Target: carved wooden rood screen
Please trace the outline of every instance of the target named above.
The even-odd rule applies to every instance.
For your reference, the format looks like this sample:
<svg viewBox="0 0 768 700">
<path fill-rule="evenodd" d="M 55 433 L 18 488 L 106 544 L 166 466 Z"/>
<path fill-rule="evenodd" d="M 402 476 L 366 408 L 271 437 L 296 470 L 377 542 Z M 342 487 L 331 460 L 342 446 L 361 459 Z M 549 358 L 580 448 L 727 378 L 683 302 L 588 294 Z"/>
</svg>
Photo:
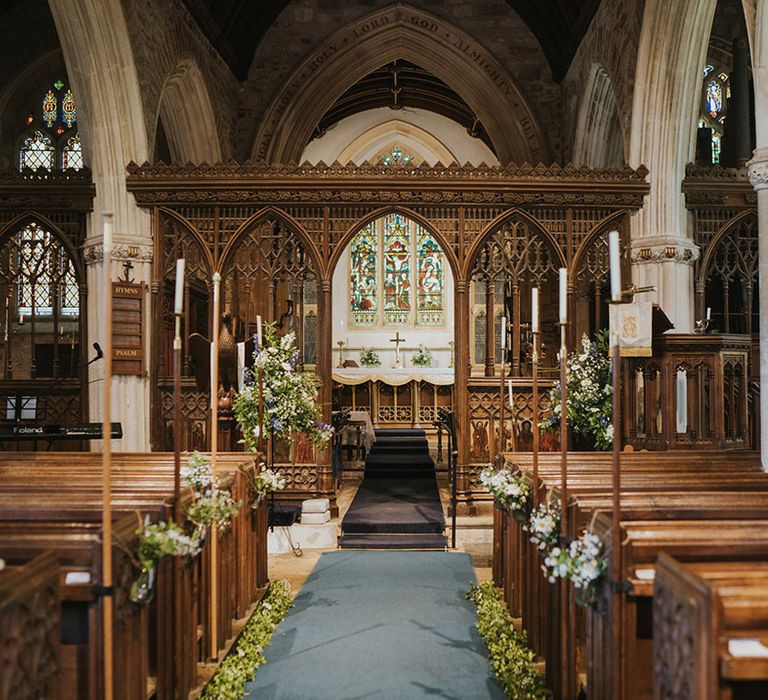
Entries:
<svg viewBox="0 0 768 700">
<path fill-rule="evenodd" d="M 628 215 L 639 208 L 648 189 L 645 168 L 604 170 L 554 166 L 459 167 L 453 166 L 388 167 L 380 165 L 283 166 L 247 163 L 207 166 L 129 165 L 128 187 L 140 205 L 152 211 L 155 240 L 153 354 L 158 360 L 153 368 L 153 447 L 163 449 L 172 438 L 170 400 L 172 295 L 176 256 L 186 256 L 184 324 L 183 434 L 187 447 L 203 447 L 208 443 L 207 386 L 195 373 L 190 335 L 211 336 L 211 275 L 219 270 L 223 281 L 222 343 L 240 341 L 253 333 L 256 315 L 281 324 L 281 332 L 295 329 L 306 369 L 314 369 L 322 381 L 320 397 L 327 420 L 331 415 L 333 350 L 331 327 L 333 271 L 349 243 L 363 226 L 393 211 L 420 224 L 440 245 L 453 274 L 455 289 L 453 328 L 455 343 L 454 405 L 458 426 L 460 472 L 458 486 L 462 502 L 470 504 L 479 491 L 476 473 L 489 456 L 499 398 L 495 347 L 498 343 L 497 321 L 504 306 L 510 319 L 512 344 L 505 368 L 511 367 L 515 385 L 515 418 L 521 423 L 530 416 L 530 369 L 527 361 L 526 330 L 532 285 L 542 286 L 543 341 L 554 350 L 556 329 L 556 270 L 563 264 L 570 272 L 569 302 L 576 319 L 570 330 L 571 340 L 606 323 L 602 298 L 606 272 L 604 234 L 613 227 L 621 230 L 626 242 Z M 295 446 L 285 469 L 292 494 L 335 494 L 328 453 L 309 456 Z M 227 413 L 229 383 L 220 388 L 220 413 Z M 486 322 L 484 336 L 478 337 L 476 319 L 482 310 Z M 554 375 L 555 353 L 550 350 L 545 367 Z M 484 354 L 482 367 L 476 367 L 478 347 Z M 234 433 L 223 442 L 237 449 Z M 485 297 L 484 308 L 476 302 L 481 289 Z"/>
</svg>

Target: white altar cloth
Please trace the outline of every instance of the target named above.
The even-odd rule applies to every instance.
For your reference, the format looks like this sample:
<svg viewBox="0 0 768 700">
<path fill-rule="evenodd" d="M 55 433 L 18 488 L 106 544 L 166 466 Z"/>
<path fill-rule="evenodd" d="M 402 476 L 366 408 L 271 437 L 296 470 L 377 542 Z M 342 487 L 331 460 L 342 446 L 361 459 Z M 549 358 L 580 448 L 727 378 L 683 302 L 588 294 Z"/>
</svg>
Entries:
<svg viewBox="0 0 768 700">
<path fill-rule="evenodd" d="M 332 376 L 334 381 L 347 385 L 355 385 L 370 381 L 378 381 L 393 386 L 399 386 L 414 381 L 422 381 L 437 385 L 449 385 L 454 383 L 454 368 L 413 367 L 398 369 L 375 368 L 337 368 L 333 370 Z"/>
</svg>

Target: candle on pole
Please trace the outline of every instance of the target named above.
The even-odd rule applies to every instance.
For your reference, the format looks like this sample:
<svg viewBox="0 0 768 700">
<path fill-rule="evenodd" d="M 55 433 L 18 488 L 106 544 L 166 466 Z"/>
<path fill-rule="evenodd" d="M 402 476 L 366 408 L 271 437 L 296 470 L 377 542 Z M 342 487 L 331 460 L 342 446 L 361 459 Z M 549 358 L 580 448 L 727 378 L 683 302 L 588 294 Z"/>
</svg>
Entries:
<svg viewBox="0 0 768 700">
<path fill-rule="evenodd" d="M 503 315 L 501 318 L 501 349 L 502 351 L 506 350 L 506 320 L 507 322 L 506 316 Z"/>
<path fill-rule="evenodd" d="M 213 283 L 213 319 L 211 353 L 211 463 L 214 474 L 216 470 L 218 446 L 218 397 L 219 375 L 219 329 L 220 307 L 220 290 L 221 276 L 219 272 L 215 272 L 212 279 Z M 214 521 L 211 528 L 210 552 L 211 560 L 211 581 L 210 610 L 211 630 L 209 656 L 216 659 L 218 652 L 218 539 L 217 527 Z"/>
<path fill-rule="evenodd" d="M 559 268 L 559 321 L 561 325 L 567 323 L 567 268 Z"/>
<path fill-rule="evenodd" d="M 711 320 L 711 307 L 707 307 L 706 312 L 706 320 L 709 321 Z"/>
<path fill-rule="evenodd" d="M 498 449 L 499 459 L 499 466 L 501 466 L 501 454 L 505 451 L 506 447 L 505 415 L 504 388 L 505 349 L 506 347 L 506 317 L 502 314 L 501 321 L 501 352 L 500 363 L 499 414 L 499 445 Z"/>
<path fill-rule="evenodd" d="M 103 263 L 104 269 L 103 290 L 105 307 L 103 333 L 104 353 L 103 420 L 102 431 L 103 443 L 102 448 L 103 492 L 102 525 L 102 565 L 103 569 L 102 584 L 105 593 L 102 598 L 103 641 L 104 645 L 103 654 L 104 661 L 103 692 L 106 699 L 111 700 L 113 696 L 113 598 L 111 594 L 113 583 L 112 560 L 112 524 L 111 507 L 112 493 L 111 396 L 112 361 L 112 291 L 111 268 L 112 234 L 112 213 L 103 213 Z"/>
<path fill-rule="evenodd" d="M 263 417 L 264 411 L 263 388 L 263 376 L 260 362 L 259 361 L 257 372 L 257 378 L 259 394 L 258 415 L 259 432 L 258 439 L 258 450 L 263 453 L 264 449 L 264 428 Z M 257 315 L 257 351 L 259 359 L 262 351 L 262 319 L 260 315 Z"/>
<path fill-rule="evenodd" d="M 568 500 L 567 477 L 567 356 L 566 331 L 568 318 L 567 307 L 567 268 L 559 268 L 559 313 L 560 335 L 560 373 L 561 399 L 560 412 L 561 416 L 560 427 L 561 473 L 561 524 L 562 532 L 567 538 L 568 534 Z"/>
<path fill-rule="evenodd" d="M 261 315 L 257 315 L 257 343 L 260 351 L 262 344 L 262 319 Z"/>
<path fill-rule="evenodd" d="M 611 297 L 613 302 L 618 302 L 622 301 L 621 281 L 620 252 L 619 241 L 619 232 L 615 230 L 609 232 L 609 254 L 611 287 Z"/>
<path fill-rule="evenodd" d="M 538 287 L 533 287 L 531 291 L 531 305 L 532 313 L 531 320 L 532 340 L 533 344 L 532 351 L 532 381 L 533 385 L 532 398 L 532 413 L 533 423 L 532 427 L 533 441 L 533 486 L 534 508 L 539 506 L 539 481 L 538 468 L 539 446 L 539 385 L 538 380 L 539 318 Z"/>
<path fill-rule="evenodd" d="M 177 524 L 180 524 L 180 458 L 182 434 L 181 401 L 181 366 L 182 356 L 181 323 L 183 310 L 185 259 L 181 258 L 177 260 L 176 272 L 174 310 L 175 328 L 173 348 L 174 360 L 174 487 L 174 518 Z"/>
</svg>

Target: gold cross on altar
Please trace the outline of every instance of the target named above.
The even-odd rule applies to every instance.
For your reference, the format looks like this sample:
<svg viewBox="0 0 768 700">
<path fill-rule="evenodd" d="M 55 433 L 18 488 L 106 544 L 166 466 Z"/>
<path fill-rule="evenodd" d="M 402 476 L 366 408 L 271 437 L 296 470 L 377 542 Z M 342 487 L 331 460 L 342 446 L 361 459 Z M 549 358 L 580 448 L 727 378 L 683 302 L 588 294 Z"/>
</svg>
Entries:
<svg viewBox="0 0 768 700">
<path fill-rule="evenodd" d="M 394 342 L 396 346 L 395 353 L 395 363 L 393 367 L 396 369 L 401 368 L 399 344 L 405 341 L 405 339 L 401 338 L 398 331 L 395 338 L 390 339 L 390 342 Z"/>
</svg>

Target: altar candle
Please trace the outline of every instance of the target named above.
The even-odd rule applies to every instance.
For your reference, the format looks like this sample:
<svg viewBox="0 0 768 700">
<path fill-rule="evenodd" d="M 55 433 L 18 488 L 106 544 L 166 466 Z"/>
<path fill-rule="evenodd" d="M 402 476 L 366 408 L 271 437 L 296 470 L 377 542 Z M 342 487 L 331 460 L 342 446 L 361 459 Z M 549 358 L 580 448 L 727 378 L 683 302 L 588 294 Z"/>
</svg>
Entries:
<svg viewBox="0 0 768 700">
<path fill-rule="evenodd" d="M 183 296 L 184 282 L 185 260 L 184 258 L 177 259 L 175 289 L 175 298 L 174 311 L 176 315 L 181 315 L 183 311 Z"/>
<path fill-rule="evenodd" d="M 506 316 L 501 316 L 501 349 L 502 351 L 506 349 Z"/>
<path fill-rule="evenodd" d="M 21 312 L 19 318 L 19 325 L 23 325 L 24 321 L 24 316 L 23 312 Z"/>
<path fill-rule="evenodd" d="M 261 348 L 262 344 L 262 317 L 259 315 L 257 315 L 257 339 L 258 347 Z"/>
<path fill-rule="evenodd" d="M 707 307 L 706 312 L 706 320 L 709 321 L 711 320 L 711 307 Z"/>
<path fill-rule="evenodd" d="M 611 281 L 611 293 L 612 301 L 616 302 L 620 302 L 622 298 L 621 289 L 620 249 L 619 248 L 619 232 L 615 230 L 609 232 L 609 254 Z"/>
<path fill-rule="evenodd" d="M 508 389 L 509 401 L 510 407 L 513 407 L 513 388 L 512 379 L 508 379 Z"/>
<path fill-rule="evenodd" d="M 567 268 L 559 268 L 559 322 L 563 324 L 567 323 Z"/>
<path fill-rule="evenodd" d="M 111 253 L 112 249 L 112 227 L 113 215 L 110 213 L 103 213 L 103 250 L 104 254 Z"/>
<path fill-rule="evenodd" d="M 535 333 L 539 331 L 539 304 L 538 287 L 533 287 L 531 291 L 532 293 L 531 299 L 532 303 L 532 319 L 531 330 Z"/>
</svg>

